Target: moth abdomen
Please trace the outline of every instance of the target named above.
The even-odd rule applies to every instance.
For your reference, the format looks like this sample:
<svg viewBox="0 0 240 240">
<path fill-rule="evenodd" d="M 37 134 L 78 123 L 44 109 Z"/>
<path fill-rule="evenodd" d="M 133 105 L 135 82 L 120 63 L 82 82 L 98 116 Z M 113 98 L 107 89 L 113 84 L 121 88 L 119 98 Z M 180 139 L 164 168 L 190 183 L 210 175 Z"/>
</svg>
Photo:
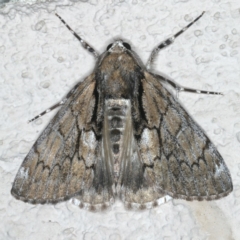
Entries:
<svg viewBox="0 0 240 240">
<path fill-rule="evenodd" d="M 105 115 L 107 123 L 108 128 L 106 132 L 107 136 L 105 137 L 110 140 L 109 141 L 112 157 L 113 155 L 113 164 L 115 180 L 117 181 L 119 174 L 121 161 L 120 158 L 123 148 L 123 136 L 125 135 L 127 118 L 129 117 L 130 109 L 130 100 L 122 99 L 109 99 L 105 101 L 105 106 L 106 110 Z"/>
</svg>

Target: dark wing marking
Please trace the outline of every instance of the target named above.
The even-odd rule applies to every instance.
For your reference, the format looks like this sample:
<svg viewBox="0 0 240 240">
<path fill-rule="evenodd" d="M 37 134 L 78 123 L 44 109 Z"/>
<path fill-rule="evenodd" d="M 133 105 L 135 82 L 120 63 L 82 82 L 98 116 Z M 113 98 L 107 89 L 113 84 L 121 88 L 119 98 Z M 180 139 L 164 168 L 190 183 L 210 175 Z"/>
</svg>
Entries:
<svg viewBox="0 0 240 240">
<path fill-rule="evenodd" d="M 233 188 L 230 173 L 223 159 L 215 147 L 203 131 L 188 114 L 184 109 L 153 75 L 145 71 L 145 79 L 142 80 L 142 102 L 146 120 L 148 125 L 142 130 L 141 138 L 138 143 L 141 157 L 146 166 L 152 167 L 154 180 L 157 186 L 167 194 L 175 198 L 181 198 L 189 200 L 211 200 L 220 198 L 230 193 Z M 148 146 L 149 138 L 154 144 Z"/>
<path fill-rule="evenodd" d="M 94 93 L 96 82 L 92 74 L 86 80 L 78 84 L 72 91 L 68 99 L 37 140 L 24 160 L 16 176 L 11 192 L 13 196 L 24 201 L 32 203 L 54 203 L 65 200 L 77 195 L 79 200 L 90 205 L 99 204 L 109 201 L 113 197 L 112 190 L 109 186 L 112 186 L 111 174 L 108 178 L 104 177 L 109 174 L 102 157 L 102 142 L 101 137 L 97 137 L 94 129 L 95 121 L 92 117 L 94 113 L 95 106 L 97 101 Z"/>
</svg>

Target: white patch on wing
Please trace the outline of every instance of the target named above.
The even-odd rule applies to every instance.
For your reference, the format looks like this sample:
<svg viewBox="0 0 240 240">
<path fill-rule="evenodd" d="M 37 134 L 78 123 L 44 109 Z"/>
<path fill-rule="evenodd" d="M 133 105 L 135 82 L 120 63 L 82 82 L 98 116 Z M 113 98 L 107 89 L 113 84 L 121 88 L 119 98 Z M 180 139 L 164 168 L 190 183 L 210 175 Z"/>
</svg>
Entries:
<svg viewBox="0 0 240 240">
<path fill-rule="evenodd" d="M 158 135 L 156 129 L 151 130 L 146 128 L 145 128 L 142 134 L 141 139 L 139 146 L 140 151 L 141 155 L 141 160 L 145 163 L 149 165 L 153 163 L 154 159 L 159 156 L 159 140 Z"/>
<path fill-rule="evenodd" d="M 24 169 L 26 168 L 22 167 L 20 169 L 20 178 L 27 179 L 28 179 L 29 175 L 28 176 L 29 169 Z"/>
<path fill-rule="evenodd" d="M 216 177 L 220 176 L 223 171 L 224 173 L 225 168 L 223 164 L 221 163 L 220 162 L 220 166 L 217 166 L 216 164 L 216 170 L 214 176 L 215 174 L 215 178 Z"/>
<path fill-rule="evenodd" d="M 82 156 L 85 161 L 87 167 L 91 166 L 96 160 L 95 156 L 95 152 L 97 145 L 97 143 L 95 135 L 93 131 L 84 132 L 83 130 L 81 137 L 80 138 L 80 147 L 81 145 L 80 152 L 80 156 Z"/>
</svg>

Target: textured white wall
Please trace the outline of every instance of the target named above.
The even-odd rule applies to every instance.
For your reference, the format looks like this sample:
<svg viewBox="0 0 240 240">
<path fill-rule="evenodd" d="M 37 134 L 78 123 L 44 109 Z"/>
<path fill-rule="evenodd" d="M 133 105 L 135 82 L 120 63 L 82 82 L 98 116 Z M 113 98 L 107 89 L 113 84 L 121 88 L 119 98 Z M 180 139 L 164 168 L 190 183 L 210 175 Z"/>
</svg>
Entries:
<svg viewBox="0 0 240 240">
<path fill-rule="evenodd" d="M 75 2 L 62 1 L 29 5 L 25 2 L 5 5 L 0 10 L 0 181 L 0 239 L 108 239 L 113 240 L 130 239 L 240 239 L 240 85 L 240 27 L 240 0 L 150 0 L 121 0 L 95 0 Z M 174 44 L 160 53 L 155 65 L 156 71 L 165 74 L 184 86 L 224 92 L 224 96 L 214 96 L 180 93 L 179 100 L 202 127 L 218 148 L 231 172 L 235 191 L 227 197 L 213 202 L 188 202 L 181 200 L 172 200 L 151 210 L 137 211 L 126 211 L 119 200 L 107 212 L 93 213 L 80 209 L 68 202 L 55 205 L 30 205 L 14 199 L 10 194 L 11 185 L 22 161 L 36 139 L 54 114 L 53 112 L 30 124 L 26 124 L 28 120 L 60 100 L 71 88 L 75 83 L 91 72 L 95 62 L 53 13 L 55 9 L 80 35 L 100 52 L 104 51 L 107 45 L 117 37 L 121 37 L 131 43 L 132 47 L 145 63 L 154 46 L 186 25 L 205 9 L 206 13 L 202 19 L 176 40 Z"/>
</svg>

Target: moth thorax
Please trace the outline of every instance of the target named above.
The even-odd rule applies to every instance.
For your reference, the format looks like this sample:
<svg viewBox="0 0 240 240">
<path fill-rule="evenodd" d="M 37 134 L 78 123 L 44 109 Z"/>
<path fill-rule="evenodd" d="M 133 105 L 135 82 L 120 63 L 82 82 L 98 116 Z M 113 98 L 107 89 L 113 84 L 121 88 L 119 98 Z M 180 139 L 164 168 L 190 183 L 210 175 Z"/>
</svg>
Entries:
<svg viewBox="0 0 240 240">
<path fill-rule="evenodd" d="M 130 116 L 131 110 L 130 105 L 131 107 L 130 100 L 122 99 L 110 99 L 105 101 L 106 111 L 106 115 L 108 127 L 108 134 L 107 139 L 109 139 L 109 149 L 111 152 L 112 158 L 112 162 L 114 174 L 114 179 L 117 183 L 117 179 L 118 179 L 121 166 L 121 162 L 123 157 L 123 146 L 126 133 L 126 129 L 127 129 L 126 125 L 128 121 L 127 121 Z"/>
</svg>

